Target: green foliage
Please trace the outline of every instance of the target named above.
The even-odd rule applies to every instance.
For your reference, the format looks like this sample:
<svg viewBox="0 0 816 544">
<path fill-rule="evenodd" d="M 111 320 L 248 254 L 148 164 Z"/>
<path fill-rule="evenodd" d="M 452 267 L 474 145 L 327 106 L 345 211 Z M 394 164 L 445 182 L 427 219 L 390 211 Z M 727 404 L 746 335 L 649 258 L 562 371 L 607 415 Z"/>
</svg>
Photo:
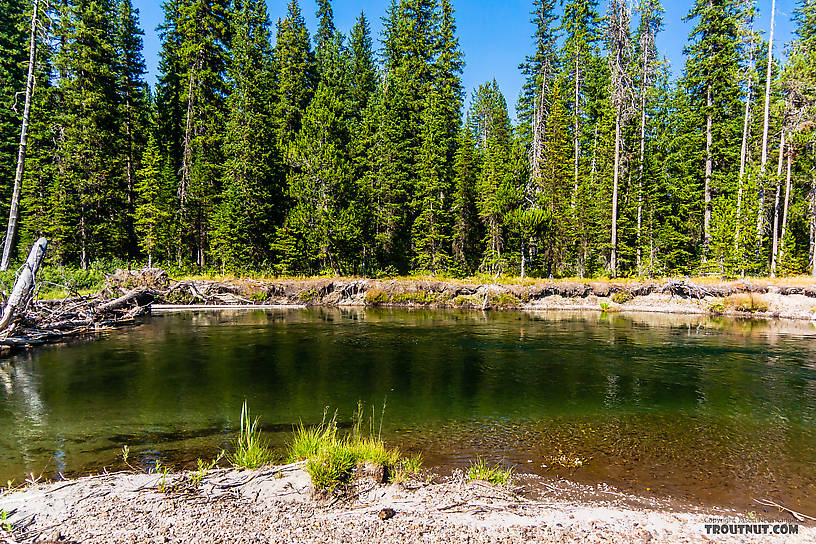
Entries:
<svg viewBox="0 0 816 544">
<path fill-rule="evenodd" d="M 494 466 L 490 466 L 483 459 L 479 458 L 474 462 L 472 462 L 467 471 L 467 481 L 484 481 L 496 486 L 504 486 L 509 487 L 512 483 L 513 468 L 503 468 L 499 463 Z"/>
<path fill-rule="evenodd" d="M 305 461 L 307 471 L 310 475 L 313 484 L 316 488 L 331 490 L 337 486 L 349 482 L 357 468 L 367 463 L 381 468 L 386 476 L 398 469 L 407 475 L 409 469 L 418 468 L 419 460 L 402 461 L 398 450 L 387 448 L 381 438 L 379 430 L 375 433 L 373 415 L 370 424 L 370 428 L 367 434 L 363 432 L 363 405 L 359 402 L 353 427 L 349 434 L 341 437 L 338 433 L 336 417 L 336 411 L 329 421 L 325 412 L 321 424 L 306 429 L 302 424 L 295 429 L 289 448 L 288 459 L 293 462 Z"/>
<path fill-rule="evenodd" d="M 241 413 L 241 421 L 239 433 L 234 445 L 235 451 L 227 455 L 227 460 L 235 466 L 248 469 L 254 469 L 269 463 L 273 460 L 273 454 L 260 434 L 259 421 L 257 417 L 252 421 L 246 400 L 243 402 Z"/>
<path fill-rule="evenodd" d="M 7 532 L 11 532 L 15 529 L 12 523 L 8 521 L 9 515 L 5 510 L 0 510 L 0 530 Z"/>
<path fill-rule="evenodd" d="M 626 292 L 622 291 L 613 294 L 611 298 L 612 301 L 617 304 L 623 304 L 629 301 L 633 298 L 633 294 Z"/>
<path fill-rule="evenodd" d="M 66 1 L 46 6 L 41 20 L 26 173 L 23 181 L 18 259 L 31 241 L 42 234 L 50 239 L 49 264 L 87 269 L 97 259 L 156 264 L 182 273 L 252 271 L 283 274 L 383 276 L 421 271 L 435 275 L 510 274 L 594 277 L 609 273 L 616 114 L 621 113 L 617 242 L 618 272 L 624 275 L 769 273 L 774 229 L 779 233 L 776 273 L 799 274 L 814 270 L 812 178 L 816 106 L 816 16 L 811 2 L 798 2 L 793 14 L 796 36 L 782 65 L 750 31 L 752 10 L 739 0 L 695 1 L 687 17 L 692 25 L 682 77 L 676 82 L 655 45 L 664 20 L 660 0 L 639 1 L 635 33 L 618 32 L 622 49 L 602 46 L 608 34 L 597 0 L 531 0 L 532 44 L 520 68 L 524 78 L 515 127 L 496 81 L 475 88 L 462 123 L 465 91 L 460 80 L 464 64 L 452 0 L 393 0 L 384 18 L 381 43 L 373 41 L 369 21 L 362 12 L 347 36 L 335 24 L 331 0 L 318 0 L 313 42 L 297 0 L 280 7 L 274 37 L 263 0 L 166 0 L 157 81 L 153 96 L 144 81 L 143 35 L 132 0 Z M 0 215 L 6 213 L 19 138 L 20 113 L 12 100 L 24 85 L 30 1 L 0 0 L 0 171 Z M 793 167 L 788 213 L 776 208 L 774 159 L 761 166 L 764 77 L 771 63 L 770 157 L 778 156 L 778 136 L 784 127 Z M 742 129 L 749 92 L 744 173 L 740 175 Z"/>
<path fill-rule="evenodd" d="M 366 302 L 368 305 L 375 306 L 388 303 L 390 299 L 389 295 L 382 291 L 375 289 L 369 289 L 366 293 Z"/>
</svg>

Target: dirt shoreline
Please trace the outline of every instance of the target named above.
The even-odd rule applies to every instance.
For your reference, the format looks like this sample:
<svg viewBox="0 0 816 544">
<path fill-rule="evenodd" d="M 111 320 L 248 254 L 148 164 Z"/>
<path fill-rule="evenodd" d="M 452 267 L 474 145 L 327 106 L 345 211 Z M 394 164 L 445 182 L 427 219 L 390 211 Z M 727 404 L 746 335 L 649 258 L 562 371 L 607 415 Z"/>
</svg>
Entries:
<svg viewBox="0 0 816 544">
<path fill-rule="evenodd" d="M 740 317 L 812 320 L 816 315 L 816 281 L 809 283 L 765 280 L 698 283 L 686 280 L 669 280 L 653 282 L 580 282 L 552 280 L 531 281 L 523 284 L 486 283 L 476 284 L 463 281 L 418 279 L 414 280 L 330 279 L 325 278 L 276 280 L 233 279 L 229 280 L 188 280 L 173 282 L 161 271 L 120 271 L 109 277 L 107 292 L 119 295 L 139 288 L 160 293 L 155 299 L 157 305 L 202 306 L 329 306 L 422 308 L 431 309 L 525 310 L 530 311 L 564 310 L 667 313 Z"/>
<path fill-rule="evenodd" d="M 154 474 L 112 473 L 47 484 L 38 484 L 0 497 L 0 510 L 7 512 L 12 532 L 0 530 L 0 543 L 27 542 L 60 542 L 90 544 L 116 542 L 161 542 L 186 543 L 237 542 L 245 543 L 372 542 L 545 542 L 636 543 L 757 542 L 816 542 L 816 527 L 795 520 L 789 513 L 762 507 L 748 515 L 729 510 L 679 508 L 667 501 L 629 496 L 604 487 L 572 489 L 566 482 L 554 487 L 535 475 L 518 475 L 511 490 L 480 482 L 467 483 L 460 472 L 446 478 L 428 476 L 405 484 L 381 484 L 368 480 L 356 481 L 343 495 L 314 493 L 308 475 L 299 466 L 289 466 L 252 471 L 218 470 L 206 475 L 197 486 L 191 483 L 191 472 L 164 477 Z M 797 535 L 706 535 L 706 524 L 754 524 L 770 522 L 797 525 Z"/>
</svg>

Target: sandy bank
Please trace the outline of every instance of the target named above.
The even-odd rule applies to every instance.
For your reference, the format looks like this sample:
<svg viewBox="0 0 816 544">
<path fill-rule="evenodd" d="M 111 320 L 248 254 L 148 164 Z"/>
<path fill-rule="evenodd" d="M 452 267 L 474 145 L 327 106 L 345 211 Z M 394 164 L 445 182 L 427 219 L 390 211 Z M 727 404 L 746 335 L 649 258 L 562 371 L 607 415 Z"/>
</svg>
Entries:
<svg viewBox="0 0 816 544">
<path fill-rule="evenodd" d="M 145 542 L 199 543 L 222 542 L 260 543 L 357 542 L 580 542 L 603 543 L 634 542 L 816 542 L 816 529 L 799 524 L 797 535 L 773 536 L 706 536 L 705 525 L 714 519 L 738 516 L 726 511 L 678 511 L 669 504 L 627 496 L 598 487 L 582 500 L 565 498 L 566 489 L 548 484 L 533 476 L 519 476 L 512 491 L 480 482 L 466 483 L 461 474 L 442 479 L 385 485 L 359 480 L 343 497 L 314 494 L 307 474 L 297 467 L 289 467 L 283 470 L 266 468 L 256 471 L 217 471 L 209 475 L 196 487 L 190 483 L 189 473 L 166 478 L 163 491 L 158 475 L 119 473 L 35 486 L 0 497 L 0 510 L 6 511 L 14 532 L 0 532 L 0 542 L 74 542 L 78 543 Z M 759 509 L 758 518 L 792 519 L 788 514 Z"/>
<path fill-rule="evenodd" d="M 671 280 L 648 282 L 582 282 L 542 280 L 516 284 L 491 283 L 479 284 L 463 281 L 419 279 L 414 280 L 334 279 L 329 278 L 274 280 L 232 279 L 228 280 L 187 280 L 173 283 L 162 271 L 119 271 L 108 279 L 107 294 L 115 296 L 143 287 L 159 294 L 154 302 L 159 305 L 192 305 L 209 306 L 234 305 L 283 306 L 348 306 L 511 310 L 580 310 L 618 312 L 649 312 L 811 320 L 816 314 L 816 283 L 780 280 L 714 282 L 696 283 L 686 280 Z"/>
</svg>

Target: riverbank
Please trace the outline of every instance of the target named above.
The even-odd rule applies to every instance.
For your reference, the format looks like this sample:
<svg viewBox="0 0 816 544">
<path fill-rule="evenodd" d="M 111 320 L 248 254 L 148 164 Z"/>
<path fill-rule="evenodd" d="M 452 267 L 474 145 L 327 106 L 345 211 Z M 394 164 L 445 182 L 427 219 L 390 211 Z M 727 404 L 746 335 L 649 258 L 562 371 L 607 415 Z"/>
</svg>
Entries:
<svg viewBox="0 0 816 544">
<path fill-rule="evenodd" d="M 533 280 L 499 283 L 478 283 L 467 281 L 420 279 L 392 279 L 388 280 L 335 278 L 265 280 L 247 279 L 190 279 L 173 283 L 160 269 L 118 272 L 108 278 L 107 293 L 118 296 L 138 287 L 162 293 L 156 299 L 156 305 L 230 306 L 241 305 L 276 306 L 345 306 L 499 310 L 577 310 L 613 312 L 644 312 L 810 320 L 816 315 L 816 283 L 806 278 L 772 280 L 768 279 L 731 281 L 669 279 L 658 281 L 601 281 Z"/>
<path fill-rule="evenodd" d="M 308 475 L 298 465 L 252 471 L 214 470 L 196 482 L 195 472 L 166 475 L 127 473 L 106 474 L 47 484 L 38 484 L 0 497 L 0 510 L 6 511 L 6 531 L 0 530 L 0 542 L 70 542 L 86 544 L 117 542 L 166 542 L 189 543 L 232 542 L 252 543 L 365 542 L 587 542 L 591 543 L 804 542 L 816 542 L 816 529 L 775 508 L 761 507 L 751 513 L 683 508 L 669 502 L 626 495 L 604 486 L 589 488 L 563 481 L 548 482 L 534 475 L 517 475 L 511 488 L 496 487 L 484 482 L 467 482 L 460 472 L 446 478 L 425 474 L 422 479 L 401 484 L 380 484 L 362 478 L 340 494 L 314 493 Z M 797 535 L 706 535 L 706 525 L 722 525 L 724 518 L 751 525 L 782 520 L 786 532 L 792 524 L 797 526 Z"/>
</svg>

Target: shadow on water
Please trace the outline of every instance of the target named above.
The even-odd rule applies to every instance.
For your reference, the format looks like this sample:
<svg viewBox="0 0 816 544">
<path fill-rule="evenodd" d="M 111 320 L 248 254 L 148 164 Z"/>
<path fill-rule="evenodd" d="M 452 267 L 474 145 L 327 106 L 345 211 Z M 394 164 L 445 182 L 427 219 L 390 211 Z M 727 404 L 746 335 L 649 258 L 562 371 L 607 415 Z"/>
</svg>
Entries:
<svg viewBox="0 0 816 544">
<path fill-rule="evenodd" d="M 750 508 L 754 497 L 770 497 L 813 515 L 816 511 L 816 330 L 807 322 L 740 320 L 656 314 L 631 315 L 563 312 L 513 313 L 319 308 L 289 311 L 184 313 L 151 318 L 141 327 L 109 333 L 96 341 L 43 349 L 0 364 L 0 425 L 9 432 L 0 433 L 0 477 L 3 481 L 32 472 L 75 474 L 118 465 L 117 454 L 126 443 L 134 461 L 150 467 L 158 461 L 182 466 L 230 447 L 243 399 L 263 418 L 265 436 L 282 452 L 295 424 L 320 422 L 325 406 L 337 408 L 341 423 L 348 426 L 358 399 L 374 409 L 377 419 L 385 401 L 384 438 L 406 450 L 422 452 L 431 465 L 466 466 L 476 455 L 517 465 L 521 471 L 565 477 L 588 483 L 603 481 L 638 494 L 670 495 L 698 503 Z"/>
</svg>

